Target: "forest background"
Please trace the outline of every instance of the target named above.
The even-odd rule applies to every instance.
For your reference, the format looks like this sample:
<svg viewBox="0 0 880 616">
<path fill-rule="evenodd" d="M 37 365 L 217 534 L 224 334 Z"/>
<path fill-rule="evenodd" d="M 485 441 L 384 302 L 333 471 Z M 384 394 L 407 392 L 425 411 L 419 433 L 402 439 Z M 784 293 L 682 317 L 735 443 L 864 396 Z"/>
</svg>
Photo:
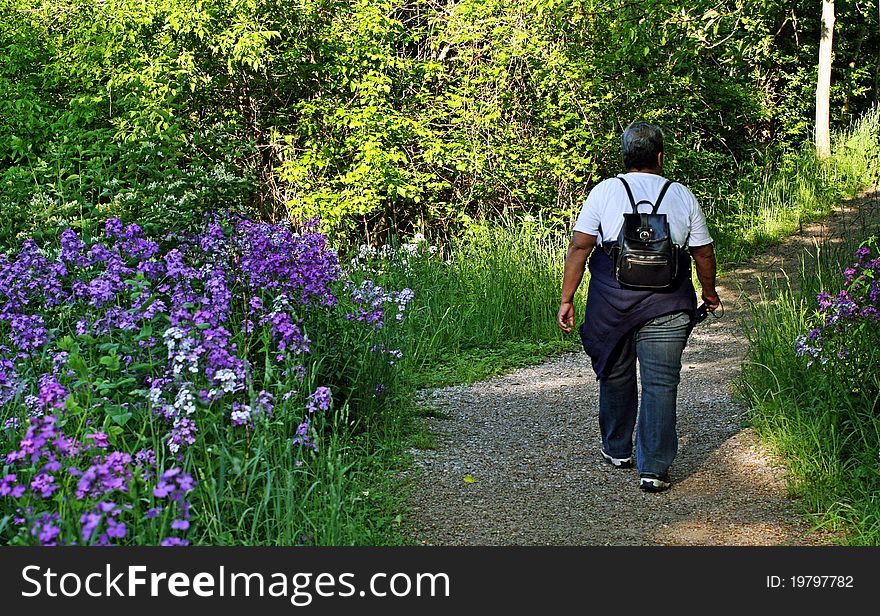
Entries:
<svg viewBox="0 0 880 616">
<path fill-rule="evenodd" d="M 65 228 L 96 242 L 109 218 L 137 224 L 147 237 L 186 237 L 221 212 L 273 225 L 288 221 L 305 236 L 318 231 L 342 262 L 350 301 L 363 308 L 365 282 L 414 292 L 415 299 L 391 341 L 314 325 L 327 342 L 313 346 L 307 388 L 290 399 L 314 411 L 320 383 L 327 383 L 339 415 L 321 427 L 329 445 L 300 483 L 301 462 L 278 462 L 267 427 L 265 451 L 238 436 L 216 435 L 228 448 L 201 443 L 202 453 L 175 459 L 182 467 L 207 469 L 200 483 L 214 488 L 192 507 L 203 516 L 192 528 L 168 517 L 162 530 L 138 530 L 137 542 L 157 542 L 173 525 L 196 542 L 376 543 L 402 541 L 399 492 L 385 471 L 405 464 L 406 446 L 431 444 L 412 422 L 411 392 L 420 387 L 472 379 L 573 346 L 554 327 L 562 258 L 572 219 L 592 185 L 620 170 L 619 137 L 634 118 L 658 123 L 667 134 L 665 175 L 687 184 L 703 203 L 724 268 L 743 260 L 762 246 L 825 214 L 836 200 L 876 182 L 878 142 L 876 104 L 880 78 L 878 7 L 870 2 L 837 1 L 831 107 L 836 142 L 832 161 L 819 164 L 812 149 L 821 2 L 797 0 L 538 0 L 515 5 L 497 0 L 425 1 L 351 0 L 82 0 L 0 0 L 0 243 L 10 259 L 29 237 L 49 251 L 62 249 Z M 59 329 L 46 343 L 94 345 L 94 365 L 112 368 L 118 342 L 64 337 Z M 6 527 L 7 541 L 32 541 L 49 522 L 34 517 Z M 267 468 L 287 477 L 281 483 L 303 496 L 293 508 L 263 476 Z M 41 391 L 36 367 L 4 412 Z M 93 422 L 123 428 L 129 420 L 104 408 Z M 393 360 L 373 367 L 378 343 L 396 346 Z M 134 444 L 119 429 L 112 444 L 133 454 Z M 380 289 L 378 304 L 409 302 Z M 287 441 L 299 419 L 276 427 Z M 256 511 L 254 525 L 242 528 L 242 515 Z M 282 533 L 277 517 L 292 509 Z M 316 216 L 319 227 L 301 226 Z M 7 435 L 10 448 L 22 435 Z"/>
</svg>

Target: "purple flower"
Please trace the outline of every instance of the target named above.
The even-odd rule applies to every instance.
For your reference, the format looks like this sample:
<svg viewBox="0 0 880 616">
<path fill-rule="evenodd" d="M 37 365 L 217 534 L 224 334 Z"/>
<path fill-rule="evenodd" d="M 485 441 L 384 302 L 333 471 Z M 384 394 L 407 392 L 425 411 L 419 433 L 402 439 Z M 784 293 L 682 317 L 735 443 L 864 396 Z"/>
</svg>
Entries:
<svg viewBox="0 0 880 616">
<path fill-rule="evenodd" d="M 193 420 L 187 417 L 176 417 L 168 439 L 168 448 L 173 453 L 178 453 L 182 447 L 194 444 L 196 440 L 195 437 L 198 431 L 196 424 Z"/>
<path fill-rule="evenodd" d="M 109 238 L 118 237 L 123 234 L 123 227 L 120 218 L 109 218 L 105 223 L 105 236 Z"/>
<path fill-rule="evenodd" d="M 80 518 L 81 532 L 82 539 L 84 542 L 88 542 L 92 534 L 102 519 L 101 515 L 93 511 L 82 514 Z"/>
<path fill-rule="evenodd" d="M 316 450 L 318 445 L 312 441 L 310 431 L 310 423 L 307 417 L 298 427 L 294 438 L 292 442 L 293 446 L 301 446 L 310 448 Z"/>
<path fill-rule="evenodd" d="M 32 535 L 38 538 L 42 546 L 53 546 L 57 545 L 57 539 L 61 532 L 60 527 L 54 524 L 60 520 L 60 515 L 56 513 L 51 514 L 42 514 L 35 522 L 31 531 Z"/>
<path fill-rule="evenodd" d="M 21 492 L 19 495 L 23 494 L 23 486 L 16 486 L 17 476 L 16 474 L 7 474 L 0 482 L 0 496 L 4 496 L 13 495 L 16 490 L 16 487 L 21 488 Z"/>
<path fill-rule="evenodd" d="M 325 411 L 329 409 L 331 404 L 331 396 L 329 388 L 321 386 L 316 389 L 314 393 L 310 395 L 307 407 L 308 413 L 313 413 L 318 409 Z"/>
<path fill-rule="evenodd" d="M 126 534 L 126 527 L 125 523 L 115 521 L 112 517 L 107 519 L 107 527 L 106 534 L 110 537 L 118 539 L 124 538 Z"/>
<path fill-rule="evenodd" d="M 38 401 L 39 408 L 43 409 L 56 408 L 54 409 L 62 408 L 68 396 L 66 389 L 55 379 L 54 375 L 46 374 L 41 379 Z"/>
<path fill-rule="evenodd" d="M 96 458 L 95 463 L 90 466 L 80 477 L 75 495 L 77 499 L 81 500 L 87 496 L 93 497 L 102 496 L 114 491 L 127 492 L 132 475 L 130 467 L 132 462 L 131 456 L 123 452 L 114 451 L 103 457 Z"/>
<path fill-rule="evenodd" d="M 55 483 L 55 477 L 44 473 L 40 473 L 34 477 L 30 484 L 33 492 L 39 495 L 43 498 L 47 498 L 51 496 L 54 491 L 61 487 Z"/>
<path fill-rule="evenodd" d="M 138 451 L 135 455 L 135 464 L 137 469 L 139 470 L 144 481 L 147 481 L 153 477 L 156 464 L 156 457 L 155 453 L 151 448 Z"/>
<path fill-rule="evenodd" d="M 158 498 L 164 498 L 168 496 L 176 490 L 176 486 L 165 481 L 161 481 L 153 491 L 153 495 Z"/>
<path fill-rule="evenodd" d="M 23 351 L 28 351 L 38 349 L 48 342 L 48 336 L 43 317 L 39 315 L 13 315 L 9 321 L 11 330 L 9 336 L 13 344 Z"/>
<path fill-rule="evenodd" d="M 233 426 L 242 426 L 251 424 L 251 406 L 236 402 L 233 402 L 230 417 Z"/>
<path fill-rule="evenodd" d="M 6 457 L 6 463 L 11 464 L 29 457 L 32 463 L 36 463 L 42 456 L 54 461 L 55 454 L 51 447 L 52 440 L 61 433 L 57 431 L 55 425 L 56 419 L 52 414 L 33 417 L 27 432 L 19 444 L 19 449 L 8 453 Z"/>
<path fill-rule="evenodd" d="M 187 546 L 190 544 L 187 540 L 176 537 L 167 537 L 161 541 L 160 546 Z"/>
<path fill-rule="evenodd" d="M 159 483 L 152 493 L 159 498 L 169 497 L 176 498 L 182 498 L 183 494 L 191 490 L 195 487 L 195 483 L 190 475 L 184 472 L 177 466 L 166 471 L 162 474 Z"/>
<path fill-rule="evenodd" d="M 171 528 L 175 530 L 187 530 L 190 526 L 190 522 L 186 520 L 174 520 L 171 524 Z"/>
<path fill-rule="evenodd" d="M 60 257 L 64 262 L 82 267 L 88 263 L 84 256 L 85 248 L 85 244 L 80 240 L 75 231 L 71 229 L 66 229 L 62 232 L 60 241 L 61 247 L 61 252 Z"/>
<path fill-rule="evenodd" d="M 109 439 L 108 435 L 104 431 L 91 434 L 88 434 L 84 437 L 87 439 L 93 439 L 95 442 L 95 446 L 101 448 L 106 448 L 110 446 Z"/>
</svg>

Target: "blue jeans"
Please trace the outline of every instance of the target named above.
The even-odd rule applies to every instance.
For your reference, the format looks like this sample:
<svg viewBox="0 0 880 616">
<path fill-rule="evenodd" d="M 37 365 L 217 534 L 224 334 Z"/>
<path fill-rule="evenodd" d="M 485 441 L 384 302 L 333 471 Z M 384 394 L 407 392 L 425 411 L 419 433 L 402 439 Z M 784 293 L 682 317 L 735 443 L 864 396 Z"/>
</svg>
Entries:
<svg viewBox="0 0 880 616">
<path fill-rule="evenodd" d="M 678 439 L 676 428 L 676 401 L 681 369 L 681 356 L 691 330 L 690 315 L 682 311 L 654 318 L 635 330 L 622 340 L 619 351 L 609 362 L 612 366 L 607 377 L 600 381 L 599 421 L 605 453 L 617 458 L 631 457 L 633 446 L 633 435 L 638 417 L 638 428 L 636 432 L 636 465 L 640 473 L 666 474 L 677 453 Z M 636 358 L 639 364 L 642 392 L 640 406 L 636 376 Z"/>
</svg>

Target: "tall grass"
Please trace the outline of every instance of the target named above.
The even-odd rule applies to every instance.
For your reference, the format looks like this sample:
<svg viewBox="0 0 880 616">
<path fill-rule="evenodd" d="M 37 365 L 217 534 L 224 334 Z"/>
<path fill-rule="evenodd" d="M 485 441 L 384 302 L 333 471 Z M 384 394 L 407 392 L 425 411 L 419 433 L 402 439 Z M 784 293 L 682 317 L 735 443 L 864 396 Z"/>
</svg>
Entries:
<svg viewBox="0 0 880 616">
<path fill-rule="evenodd" d="M 858 244 L 858 235 L 853 234 L 846 243 L 818 245 L 815 253 L 803 261 L 798 284 L 793 286 L 790 279 L 767 280 L 761 300 L 753 304 L 750 326 L 746 328 L 750 346 L 740 383 L 740 390 L 750 405 L 752 423 L 758 433 L 785 458 L 790 479 L 790 492 L 800 497 L 807 513 L 815 519 L 816 526 L 843 533 L 848 543 L 880 545 L 880 503 L 876 498 L 880 485 L 880 420 L 878 399 L 874 393 L 880 388 L 880 374 L 863 374 L 863 386 L 854 388 L 843 382 L 835 370 L 807 366 L 805 358 L 796 356 L 795 339 L 811 329 L 811 316 L 817 309 L 816 297 L 822 290 L 834 295 L 841 286 L 843 269 L 847 267 Z"/>
<path fill-rule="evenodd" d="M 565 338 L 555 323 L 568 236 L 549 230 L 537 221 L 530 219 L 516 221 L 507 219 L 490 224 L 474 224 L 439 252 L 429 251 L 426 243 L 418 245 L 405 260 L 399 262 L 387 273 L 396 288 L 406 286 L 415 290 L 416 296 L 405 324 L 408 355 L 418 385 L 431 385 L 472 380 L 564 350 L 577 348 L 572 338 Z M 581 295 L 578 310 L 584 309 Z"/>
</svg>

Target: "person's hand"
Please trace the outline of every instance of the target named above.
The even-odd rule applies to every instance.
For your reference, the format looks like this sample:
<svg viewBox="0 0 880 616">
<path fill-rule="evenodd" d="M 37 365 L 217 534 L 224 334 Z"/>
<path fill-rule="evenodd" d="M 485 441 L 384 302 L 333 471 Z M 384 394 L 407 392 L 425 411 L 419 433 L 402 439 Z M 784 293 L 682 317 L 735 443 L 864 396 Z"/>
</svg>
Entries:
<svg viewBox="0 0 880 616">
<path fill-rule="evenodd" d="M 706 303 L 708 311 L 713 312 L 720 306 L 720 299 L 716 293 L 710 293 L 704 290 L 703 290 L 701 295 L 704 302 Z"/>
<path fill-rule="evenodd" d="M 574 324 L 574 307 L 572 302 L 562 302 L 558 312 L 557 321 L 560 328 L 568 334 L 572 329 Z"/>
</svg>

